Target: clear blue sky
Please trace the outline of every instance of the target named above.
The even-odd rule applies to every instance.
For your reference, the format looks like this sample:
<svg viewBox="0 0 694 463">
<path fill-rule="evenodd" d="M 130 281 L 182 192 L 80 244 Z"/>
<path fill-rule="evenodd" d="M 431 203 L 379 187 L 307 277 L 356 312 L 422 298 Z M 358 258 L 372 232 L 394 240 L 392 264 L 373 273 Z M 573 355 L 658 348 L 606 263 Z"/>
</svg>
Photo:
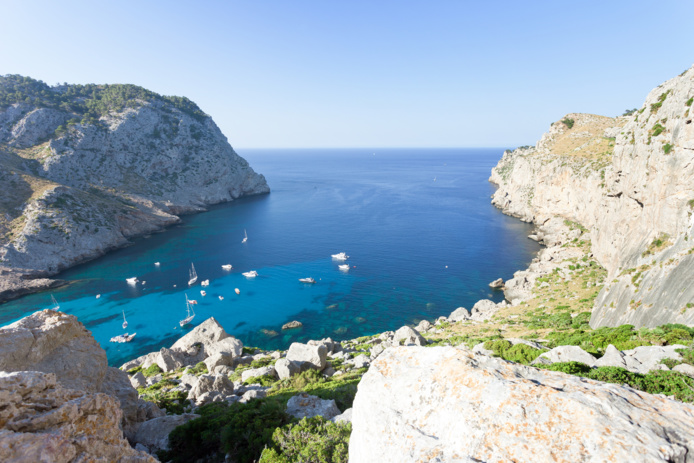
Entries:
<svg viewBox="0 0 694 463">
<path fill-rule="evenodd" d="M 155 1 L 43 1 L 21 0 L 0 3 L 0 74 L 25 74 L 49 83 L 133 83 L 162 94 L 187 96 L 213 117 L 235 148 L 268 147 L 510 147 L 534 143 L 553 122 L 569 112 L 588 112 L 612 116 L 641 105 L 648 91 L 694 64 L 693 1 L 462 1 L 411 0 Z"/>
</svg>

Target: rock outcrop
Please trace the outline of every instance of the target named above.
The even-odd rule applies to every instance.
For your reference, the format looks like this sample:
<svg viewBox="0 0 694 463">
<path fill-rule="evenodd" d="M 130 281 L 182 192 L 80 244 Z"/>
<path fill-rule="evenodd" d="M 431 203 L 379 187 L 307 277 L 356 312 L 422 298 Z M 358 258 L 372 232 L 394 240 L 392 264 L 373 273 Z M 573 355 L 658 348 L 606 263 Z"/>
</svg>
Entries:
<svg viewBox="0 0 694 463">
<path fill-rule="evenodd" d="M 694 161 L 694 132 L 692 100 L 694 96 L 694 67 L 650 91 L 640 110 L 629 116 L 612 118 L 583 114 L 570 114 L 555 123 L 536 145 L 506 152 L 489 179 L 500 187 L 493 197 L 493 203 L 508 214 L 540 224 L 556 216 L 579 223 L 589 231 L 594 256 L 607 271 L 609 284 L 604 287 L 597 298 L 591 321 L 593 327 L 627 324 L 652 327 L 668 323 L 694 324 L 694 286 L 689 283 L 694 270 Z"/>
<path fill-rule="evenodd" d="M 116 399 L 105 394 L 65 388 L 58 382 L 55 374 L 34 371 L 0 372 L 0 462 L 63 462 L 108 461 L 124 463 L 153 463 L 157 461 L 146 453 L 132 449 L 119 428 L 122 412 Z"/>
<path fill-rule="evenodd" d="M 606 384 L 560 373 L 544 371 L 473 353 L 465 349 L 450 347 L 394 347 L 387 350 L 376 360 L 360 382 L 353 408 L 349 455 L 351 463 L 386 461 L 548 461 L 566 462 L 587 461 L 688 462 L 694 453 L 694 406 L 612 384 Z"/>
<path fill-rule="evenodd" d="M 207 205 L 233 200 L 241 196 L 270 192 L 264 177 L 254 172 L 245 160 L 236 154 L 215 123 L 194 104 L 185 98 L 164 97 L 131 85 L 49 87 L 42 82 L 19 76 L 0 76 L 0 94 L 3 102 L 0 111 L 0 204 L 7 213 L 0 216 L 0 271 L 8 275 L 0 280 L 0 300 L 56 283 L 28 278 L 53 275 L 73 265 L 99 256 L 110 250 L 127 244 L 131 238 L 156 231 L 179 221 L 178 214 L 203 210 Z"/>
</svg>

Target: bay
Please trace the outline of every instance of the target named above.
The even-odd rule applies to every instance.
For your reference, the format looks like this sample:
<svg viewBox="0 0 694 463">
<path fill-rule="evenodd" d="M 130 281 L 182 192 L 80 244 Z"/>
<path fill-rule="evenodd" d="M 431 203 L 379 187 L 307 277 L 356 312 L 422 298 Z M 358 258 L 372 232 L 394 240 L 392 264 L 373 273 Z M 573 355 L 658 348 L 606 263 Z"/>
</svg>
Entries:
<svg viewBox="0 0 694 463">
<path fill-rule="evenodd" d="M 212 315 L 245 345 L 282 350 L 292 342 L 327 337 L 347 339 L 398 328 L 424 319 L 433 320 L 462 306 L 469 308 L 481 298 L 503 301 L 503 293 L 489 289 L 488 283 L 499 277 L 510 278 L 515 271 L 527 266 L 540 247 L 526 237 L 533 227 L 503 214 L 489 203 L 495 187 L 487 181 L 491 169 L 503 153 L 503 149 L 258 149 L 238 151 L 257 171 L 265 175 L 273 192 L 211 207 L 208 212 L 183 217 L 183 222 L 161 233 L 136 240 L 133 245 L 57 275 L 71 284 L 53 291 L 34 294 L 0 305 L 0 325 L 5 325 L 31 313 L 51 306 L 51 294 L 59 301 L 61 310 L 79 317 L 106 351 L 111 366 L 166 346 Z M 123 313 L 128 320 L 128 332 L 138 332 L 132 343 L 112 344 L 108 339 L 122 333 Z M 182 329 L 178 322 L 186 316 L 185 297 L 196 300 L 194 322 Z M 331 254 L 347 252 L 350 270 L 341 272 Z M 187 281 L 192 262 L 199 276 L 197 284 L 189 288 Z M 292 319 L 304 323 L 302 328 L 282 331 L 281 326 Z M 251 280 L 240 273 L 255 269 L 259 275 Z M 124 279 L 136 276 L 141 283 L 129 286 Z M 317 282 L 312 285 L 297 281 L 312 276 Z M 199 282 L 210 279 L 210 286 L 202 289 Z M 222 264 L 233 264 L 232 271 L 222 270 Z M 242 244 L 245 229 L 249 240 Z"/>
</svg>

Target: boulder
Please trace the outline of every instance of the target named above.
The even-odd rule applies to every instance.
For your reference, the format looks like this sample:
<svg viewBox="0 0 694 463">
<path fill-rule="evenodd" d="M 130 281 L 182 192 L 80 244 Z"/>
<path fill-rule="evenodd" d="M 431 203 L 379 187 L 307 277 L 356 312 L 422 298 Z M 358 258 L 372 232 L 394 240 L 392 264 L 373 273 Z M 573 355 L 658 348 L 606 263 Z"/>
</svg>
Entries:
<svg viewBox="0 0 694 463">
<path fill-rule="evenodd" d="M 295 342 L 291 344 L 286 356 L 288 360 L 298 363 L 303 367 L 303 364 L 315 369 L 321 370 L 325 368 L 327 364 L 327 349 L 325 345 L 320 345 L 314 346 Z"/>
<path fill-rule="evenodd" d="M 284 330 L 292 329 L 301 327 L 304 325 L 300 322 L 295 320 L 287 323 L 283 325 L 281 329 Z"/>
<path fill-rule="evenodd" d="M 250 378 L 268 376 L 273 378 L 277 378 L 277 374 L 275 370 L 275 367 L 270 365 L 270 366 L 261 367 L 253 369 L 246 370 L 241 373 L 241 379 L 243 383 Z"/>
<path fill-rule="evenodd" d="M 334 400 L 324 400 L 306 393 L 301 393 L 288 400 L 286 413 L 299 419 L 306 417 L 311 417 L 319 415 L 324 417 L 325 419 L 329 419 L 342 413 L 337 407 Z"/>
<path fill-rule="evenodd" d="M 427 343 L 426 339 L 420 335 L 420 333 L 408 326 L 403 326 L 395 332 L 394 336 L 392 340 L 393 345 L 416 345 L 420 346 L 428 344 Z"/>
<path fill-rule="evenodd" d="M 130 438 L 138 425 L 138 404 L 139 400 L 138 393 L 131 384 L 129 375 L 117 368 L 109 367 L 104 380 L 101 391 L 118 399 L 123 415 L 121 426 L 127 438 Z"/>
<path fill-rule="evenodd" d="M 234 368 L 229 366 L 223 365 L 219 365 L 215 367 L 214 368 L 211 373 L 215 374 L 216 375 L 222 375 L 229 376 L 234 373 Z"/>
<path fill-rule="evenodd" d="M 545 358 L 553 363 L 574 361 L 583 363 L 591 367 L 595 366 L 596 358 L 592 355 L 586 352 L 578 346 L 559 346 L 549 351 L 542 353 L 539 357 Z"/>
<path fill-rule="evenodd" d="M 186 353 L 189 358 L 187 365 L 194 365 L 208 357 L 218 353 L 224 353 L 228 354 L 232 357 L 237 357 L 241 355 L 243 345 L 241 341 L 229 335 L 216 320 L 214 317 L 210 317 L 174 343 L 170 349 Z"/>
<path fill-rule="evenodd" d="M 138 422 L 142 422 L 146 421 L 163 416 L 167 416 L 165 410 L 160 409 L 157 405 L 152 402 L 146 401 L 140 399 L 138 402 Z"/>
<path fill-rule="evenodd" d="M 341 351 L 342 347 L 340 343 L 333 340 L 329 337 L 317 341 L 313 340 L 308 341 L 307 345 L 316 346 L 323 345 L 326 347 L 328 355 L 330 355 Z"/>
<path fill-rule="evenodd" d="M 348 362 L 349 363 L 353 364 L 356 369 L 367 367 L 369 366 L 371 362 L 369 357 L 363 354 L 360 354 L 353 359 Z"/>
<path fill-rule="evenodd" d="M 198 376 L 189 374 L 183 374 L 180 378 L 181 383 L 180 384 L 184 385 L 187 387 L 191 388 L 198 382 L 199 378 Z"/>
<path fill-rule="evenodd" d="M 454 322 L 465 321 L 470 320 L 470 312 L 464 307 L 460 307 L 455 310 L 448 316 L 448 320 Z"/>
<path fill-rule="evenodd" d="M 339 415 L 337 415 L 330 419 L 330 421 L 337 423 L 351 423 L 352 419 L 352 408 L 349 408 Z"/>
<path fill-rule="evenodd" d="M 106 354 L 83 324 L 79 322 L 75 316 L 47 309 L 32 314 L 0 329 L 0 371 L 39 371 L 47 373 L 55 373 L 58 382 L 67 388 L 90 392 L 100 391 L 108 366 Z"/>
<path fill-rule="evenodd" d="M 504 302 L 497 304 L 490 300 L 486 299 L 482 299 L 476 303 L 471 310 L 470 315 L 470 319 L 478 321 L 484 321 L 490 319 L 501 307 L 506 306 Z"/>
<path fill-rule="evenodd" d="M 673 367 L 672 370 L 681 373 L 690 377 L 694 378 L 694 366 L 687 364 L 680 364 Z"/>
<path fill-rule="evenodd" d="M 349 450 L 350 463 L 381 461 L 567 461 L 685 462 L 694 451 L 694 406 L 614 384 L 609 384 L 507 362 L 497 358 L 476 355 L 467 349 L 456 347 L 411 347 L 392 347 L 378 358 L 361 380 L 354 402 Z"/>
<path fill-rule="evenodd" d="M 226 353 L 217 353 L 210 356 L 205 359 L 204 362 L 209 372 L 213 372 L 217 366 L 233 366 L 233 356 Z"/>
<path fill-rule="evenodd" d="M 280 358 L 275 364 L 275 369 L 277 374 L 280 379 L 287 379 L 294 375 L 298 374 L 301 370 L 300 366 L 296 363 L 289 360 L 285 358 Z"/>
<path fill-rule="evenodd" d="M 503 288 L 504 286 L 504 280 L 501 278 L 499 278 L 493 281 L 494 282 L 489 283 L 489 287 L 494 289 Z"/>
<path fill-rule="evenodd" d="M 630 350 L 624 351 L 625 359 L 630 370 L 635 372 L 644 374 L 654 369 L 660 369 L 659 365 L 662 360 L 668 358 L 675 360 L 682 360 L 682 356 L 675 350 L 685 348 L 687 346 L 679 345 L 671 345 L 669 346 L 641 346 Z"/>
<path fill-rule="evenodd" d="M 131 384 L 133 388 L 141 388 L 146 387 L 146 379 L 140 370 L 136 374 L 132 375 L 129 379 Z"/>
<path fill-rule="evenodd" d="M 427 320 L 423 320 L 419 322 L 415 328 L 415 329 L 418 333 L 425 332 L 430 329 L 433 325 Z"/>
<path fill-rule="evenodd" d="M 268 395 L 267 394 L 265 390 L 249 390 L 245 392 L 239 400 L 242 403 L 246 403 L 251 400 L 257 399 L 264 398 Z"/>
<path fill-rule="evenodd" d="M 193 419 L 200 417 L 200 415 L 187 413 L 179 415 L 165 415 L 142 423 L 132 441 L 136 444 L 140 444 L 146 446 L 150 452 L 155 452 L 159 450 L 168 450 L 169 446 L 168 437 L 172 430 L 179 426 L 184 424 Z"/>
<path fill-rule="evenodd" d="M 156 364 L 165 372 L 168 372 L 176 370 L 186 365 L 190 365 L 183 353 L 179 351 L 170 349 L 163 347 L 165 348 L 161 348 L 155 360 Z"/>
<path fill-rule="evenodd" d="M 625 355 L 620 351 L 613 345 L 609 344 L 605 350 L 605 352 L 602 357 L 596 360 L 594 365 L 597 367 L 607 366 L 611 366 L 624 368 L 628 368 L 625 359 Z"/>
<path fill-rule="evenodd" d="M 57 379 L 56 374 L 36 371 L 24 371 L 8 372 L 0 371 L 0 459 L 4 462 L 59 462 L 82 461 L 108 461 L 153 463 L 157 461 L 149 455 L 131 448 L 119 427 L 123 415 L 116 398 L 106 394 L 65 388 Z"/>
<path fill-rule="evenodd" d="M 215 375 L 205 374 L 199 376 L 198 380 L 189 392 L 187 398 L 199 405 L 209 400 L 209 398 L 217 395 L 226 396 L 234 394 L 234 388 L 233 384 L 228 377 L 221 375 Z M 205 394 L 209 394 L 204 397 L 202 396 Z"/>
</svg>

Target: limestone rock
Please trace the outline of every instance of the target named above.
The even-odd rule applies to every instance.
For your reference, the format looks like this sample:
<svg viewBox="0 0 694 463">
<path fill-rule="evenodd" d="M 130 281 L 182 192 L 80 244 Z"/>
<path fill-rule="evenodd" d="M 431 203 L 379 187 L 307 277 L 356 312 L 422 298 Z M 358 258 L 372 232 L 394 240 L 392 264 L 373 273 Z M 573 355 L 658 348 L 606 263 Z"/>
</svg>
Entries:
<svg viewBox="0 0 694 463">
<path fill-rule="evenodd" d="M 660 369 L 659 365 L 662 360 L 668 358 L 675 360 L 682 360 L 682 356 L 675 350 L 687 347 L 682 345 L 672 345 L 670 346 L 641 346 L 631 350 L 624 351 L 624 354 L 627 359 L 630 370 L 640 373 L 645 373 L 656 368 Z"/>
<path fill-rule="evenodd" d="M 283 325 L 281 329 L 284 330 L 298 328 L 303 326 L 303 324 L 301 322 L 297 321 L 292 321 Z"/>
<path fill-rule="evenodd" d="M 275 369 L 277 374 L 280 379 L 287 379 L 301 372 L 300 366 L 296 363 L 289 360 L 285 358 L 280 358 L 275 364 Z"/>
<path fill-rule="evenodd" d="M 326 367 L 327 363 L 327 349 L 325 345 L 312 346 L 307 344 L 295 343 L 291 344 L 286 356 L 286 359 L 300 364 L 305 364 L 320 371 Z"/>
<path fill-rule="evenodd" d="M 553 363 L 574 361 L 583 363 L 589 366 L 595 366 L 596 358 L 592 355 L 586 352 L 578 346 L 559 346 L 549 351 L 541 354 L 539 356 L 549 360 Z"/>
<path fill-rule="evenodd" d="M 212 372 L 218 366 L 229 366 L 233 365 L 233 356 L 225 353 L 218 353 L 205 358 L 204 362 L 209 372 Z"/>
<path fill-rule="evenodd" d="M 432 327 L 432 324 L 427 320 L 423 320 L 419 322 L 419 323 L 415 328 L 416 331 L 420 333 L 422 332 L 426 332 L 428 330 Z"/>
<path fill-rule="evenodd" d="M 100 391 L 108 366 L 105 352 L 99 345 L 88 330 L 72 315 L 47 309 L 32 314 L 0 329 L 0 371 L 23 371 L 30 370 L 56 374 L 58 381 L 67 388 L 93 392 Z"/>
<path fill-rule="evenodd" d="M 356 369 L 367 367 L 370 365 L 370 358 L 363 354 L 360 354 L 353 359 L 348 362 L 349 363 L 353 364 Z"/>
<path fill-rule="evenodd" d="M 270 365 L 270 366 L 261 367 L 253 369 L 246 370 L 241 373 L 241 378 L 243 382 L 251 378 L 256 377 L 268 376 L 273 377 L 278 377 L 274 366 Z"/>
<path fill-rule="evenodd" d="M 673 367 L 672 370 L 681 373 L 690 377 L 694 378 L 694 366 L 687 364 L 680 364 Z"/>
<path fill-rule="evenodd" d="M 171 350 L 184 352 L 188 355 L 187 365 L 194 365 L 208 357 L 212 356 L 219 353 L 226 354 L 232 358 L 241 356 L 243 345 L 241 341 L 229 335 L 217 321 L 214 317 L 210 317 L 184 336 L 179 339 L 171 346 Z"/>
<path fill-rule="evenodd" d="M 131 384 L 133 388 L 139 388 L 146 387 L 146 379 L 142 372 L 138 371 L 136 374 L 132 375 L 129 379 Z"/>
<path fill-rule="evenodd" d="M 328 356 L 338 352 L 339 352 L 343 349 L 340 343 L 332 340 L 333 339 L 329 337 L 319 340 L 310 340 L 307 344 L 311 346 L 315 346 L 324 345 L 326 348 Z"/>
<path fill-rule="evenodd" d="M 595 365 L 596 367 L 609 366 L 619 367 L 624 368 L 628 368 L 624 353 L 620 352 L 613 344 L 609 344 L 605 351 L 604 355 L 600 358 L 596 360 Z"/>
<path fill-rule="evenodd" d="M 142 423 L 133 439 L 133 443 L 143 445 L 147 447 L 151 453 L 161 450 L 169 450 L 168 437 L 172 430 L 179 426 L 184 424 L 191 420 L 198 418 L 201 415 L 184 413 L 180 415 L 165 415 Z"/>
<path fill-rule="evenodd" d="M 352 408 L 349 408 L 339 415 L 337 415 L 330 419 L 330 421 L 337 423 L 351 423 L 352 419 Z"/>
<path fill-rule="evenodd" d="M 395 332 L 394 336 L 392 340 L 393 345 L 416 345 L 420 346 L 428 344 L 425 338 L 419 334 L 419 332 L 412 328 L 408 326 L 403 326 Z"/>
<path fill-rule="evenodd" d="M 382 461 L 621 461 L 648 462 L 685 461 L 694 450 L 694 406 L 619 386 L 515 364 L 496 358 L 476 356 L 467 350 L 453 347 L 412 347 L 392 347 L 376 360 L 360 382 L 353 408 L 349 455 L 351 463 Z"/>
<path fill-rule="evenodd" d="M 470 313 L 467 309 L 463 307 L 459 307 L 451 313 L 448 317 L 449 320 L 454 322 L 465 321 L 469 320 L 470 318 Z"/>
<path fill-rule="evenodd" d="M 164 372 L 168 372 L 176 370 L 182 367 L 187 364 L 186 360 L 182 352 L 177 351 L 163 347 L 159 352 L 156 358 L 156 363 Z"/>
<path fill-rule="evenodd" d="M 66 389 L 58 382 L 55 374 L 35 371 L 20 371 L 16 372 L 0 372 L 0 401 L 3 405 L 0 414 L 0 462 L 63 462 L 96 461 L 143 462 L 154 463 L 155 459 L 145 453 L 133 450 L 124 438 L 119 426 L 122 414 L 116 399 L 106 394 Z"/>
<path fill-rule="evenodd" d="M 310 395 L 306 393 L 301 393 L 288 400 L 286 413 L 299 419 L 306 417 L 311 417 L 319 415 L 327 419 L 329 419 L 342 413 L 337 407 L 334 400 L 323 400 L 315 396 Z"/>
<path fill-rule="evenodd" d="M 219 395 L 221 401 L 225 397 L 234 394 L 234 387 L 228 377 L 221 375 L 211 375 L 208 374 L 199 376 L 198 380 L 189 392 L 187 398 L 199 405 L 212 400 Z"/>
<path fill-rule="evenodd" d="M 494 289 L 503 288 L 504 284 L 504 280 L 502 278 L 498 278 L 489 284 L 489 287 Z"/>
</svg>

